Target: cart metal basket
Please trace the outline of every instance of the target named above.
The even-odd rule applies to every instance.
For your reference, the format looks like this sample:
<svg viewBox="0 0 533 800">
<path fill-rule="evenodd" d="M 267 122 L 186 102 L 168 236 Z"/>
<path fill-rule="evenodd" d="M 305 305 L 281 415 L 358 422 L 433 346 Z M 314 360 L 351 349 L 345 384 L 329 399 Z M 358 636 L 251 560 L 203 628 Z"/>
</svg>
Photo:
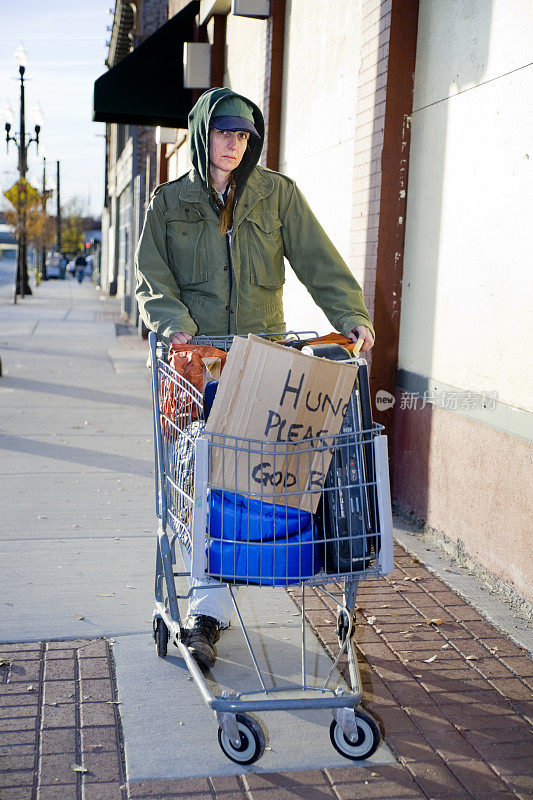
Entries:
<svg viewBox="0 0 533 800">
<path fill-rule="evenodd" d="M 206 432 L 202 394 L 167 363 L 165 348 L 150 334 L 155 451 L 156 513 L 160 521 L 157 545 L 153 627 L 158 655 L 166 657 L 169 640 L 177 646 L 207 705 L 215 712 L 219 726 L 219 743 L 226 756 L 240 765 L 252 764 L 265 752 L 264 731 L 248 713 L 273 710 L 328 709 L 334 714 L 329 734 L 333 745 L 340 754 L 355 761 L 369 757 L 380 744 L 380 731 L 374 719 L 359 707 L 364 696 L 352 637 L 357 586 L 361 579 L 387 574 L 393 569 L 391 512 L 386 437 L 377 423 L 363 429 L 357 388 L 353 395 L 351 424 L 345 424 L 340 434 L 307 441 L 271 443 Z M 244 688 L 237 693 L 214 696 L 209 689 L 204 675 L 187 648 L 187 636 L 177 600 L 187 600 L 197 588 L 229 590 L 237 618 L 258 680 L 258 687 Z M 268 683 L 259 665 L 236 600 L 237 587 L 242 585 L 287 587 L 294 584 L 302 587 L 301 629 L 302 635 L 300 686 L 280 689 Z M 305 587 L 311 585 L 337 602 L 338 654 L 321 686 L 312 685 L 306 676 Z M 244 492 L 240 485 L 238 494 L 213 482 L 213 460 L 223 461 L 225 477 L 235 471 L 243 456 L 258 466 Z M 302 490 L 299 475 L 319 453 L 325 464 L 331 459 L 327 481 Z M 303 494 L 321 494 L 317 514 L 304 510 Z M 194 340 L 228 350 L 234 337 L 201 339 Z M 351 688 L 345 686 L 338 667 L 342 656 L 347 658 Z M 177 595 L 175 577 L 189 578 L 188 593 Z M 177 570 L 176 543 L 180 548 L 186 571 Z M 287 480 L 287 471 L 278 468 L 290 459 L 292 480 Z M 349 571 L 339 556 L 348 546 Z M 282 475 L 286 483 L 280 495 L 278 483 Z M 335 524 L 327 524 L 326 506 Z M 355 360 L 359 366 L 367 365 L 363 358 Z M 334 478 L 342 473 L 342 483 Z"/>
</svg>

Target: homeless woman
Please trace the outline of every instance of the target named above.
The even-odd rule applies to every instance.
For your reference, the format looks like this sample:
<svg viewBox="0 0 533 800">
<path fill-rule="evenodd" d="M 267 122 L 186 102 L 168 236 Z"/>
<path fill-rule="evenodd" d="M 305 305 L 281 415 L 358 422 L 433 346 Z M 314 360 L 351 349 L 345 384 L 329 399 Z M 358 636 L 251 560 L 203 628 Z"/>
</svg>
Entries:
<svg viewBox="0 0 533 800">
<path fill-rule="evenodd" d="M 364 339 L 363 352 L 372 349 L 375 334 L 358 284 L 315 217 L 292 179 L 258 165 L 264 138 L 264 118 L 256 104 L 225 87 L 205 91 L 189 114 L 189 137 L 193 169 L 183 177 L 157 187 L 149 205 L 136 254 L 137 283 L 136 296 L 143 321 L 166 344 L 185 344 L 196 335 L 219 336 L 254 333 L 278 333 L 285 329 L 282 299 L 286 258 L 296 274 L 336 330 L 353 340 Z M 203 588 L 194 591 L 189 606 L 187 645 L 197 662 L 206 669 L 214 665 L 219 631 L 229 625 L 233 604 L 228 590 Z"/>
</svg>

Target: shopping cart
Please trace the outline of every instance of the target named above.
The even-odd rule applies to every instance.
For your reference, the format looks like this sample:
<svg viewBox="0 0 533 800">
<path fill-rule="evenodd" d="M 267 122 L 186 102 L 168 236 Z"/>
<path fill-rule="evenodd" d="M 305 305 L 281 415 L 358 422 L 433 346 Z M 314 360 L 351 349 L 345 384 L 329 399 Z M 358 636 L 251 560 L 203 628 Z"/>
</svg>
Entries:
<svg viewBox="0 0 533 800">
<path fill-rule="evenodd" d="M 334 714 L 330 729 L 331 743 L 340 754 L 355 761 L 370 757 L 381 741 L 378 723 L 361 707 L 363 692 L 353 639 L 355 602 L 359 580 L 392 572 L 392 525 L 386 439 L 381 426 L 368 420 L 369 398 L 365 359 L 352 359 L 359 368 L 359 378 L 340 434 L 291 443 L 271 443 L 206 432 L 202 394 L 168 364 L 166 349 L 150 334 L 155 452 L 156 512 L 160 521 L 157 544 L 153 630 L 158 655 L 165 658 L 169 640 L 177 647 L 208 707 L 214 710 L 219 727 L 217 739 L 226 757 L 243 766 L 259 759 L 265 750 L 265 732 L 250 713 L 273 710 L 328 709 Z M 187 647 L 187 636 L 177 600 L 188 600 L 192 587 L 228 588 L 259 685 L 213 696 L 203 674 Z M 261 668 L 236 600 L 237 586 L 301 586 L 301 680 L 298 686 L 276 686 Z M 305 586 L 313 586 L 337 604 L 337 635 L 339 651 L 325 680 L 318 685 L 307 679 Z M 320 490 L 320 502 L 316 514 L 307 512 L 299 480 L 290 481 L 282 494 L 270 491 L 288 458 L 295 474 L 316 463 L 317 452 L 323 461 L 328 478 Z M 224 476 L 235 472 L 244 457 L 261 465 L 260 481 L 237 494 L 213 483 L 213 462 L 224 463 Z M 193 341 L 228 350 L 234 337 L 200 338 Z M 189 578 L 189 591 L 178 596 L 175 578 Z M 344 682 L 340 670 L 341 660 L 347 663 L 351 687 Z M 180 548 L 185 570 L 177 569 L 176 542 Z M 297 343 L 303 334 L 289 334 Z"/>
</svg>

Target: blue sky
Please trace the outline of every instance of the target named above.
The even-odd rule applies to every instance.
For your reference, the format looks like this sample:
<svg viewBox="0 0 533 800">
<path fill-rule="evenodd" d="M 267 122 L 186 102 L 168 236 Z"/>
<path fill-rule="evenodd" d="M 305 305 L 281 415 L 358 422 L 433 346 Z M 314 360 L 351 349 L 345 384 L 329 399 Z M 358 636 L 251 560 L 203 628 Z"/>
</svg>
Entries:
<svg viewBox="0 0 533 800">
<path fill-rule="evenodd" d="M 15 114 L 15 129 L 18 133 L 19 99 L 18 69 L 12 56 L 21 41 L 28 55 L 26 91 L 26 125 L 33 133 L 32 111 L 38 101 L 45 117 L 40 137 L 47 160 L 47 176 L 55 183 L 56 160 L 61 160 L 61 204 L 77 195 L 93 214 L 100 215 L 103 203 L 104 179 L 104 123 L 92 123 L 92 98 L 94 81 L 107 69 L 104 63 L 107 53 L 106 42 L 111 34 L 105 29 L 112 24 L 113 17 L 106 12 L 115 5 L 113 0 L 82 0 L 81 4 L 66 0 L 26 0 L 20 1 L 0 0 L 0 115 L 8 99 Z M 4 120 L 2 115 L 0 150 L 0 188 L 3 193 L 18 177 L 16 148 L 12 142 L 6 155 Z M 28 178 L 41 187 L 43 166 L 41 145 L 37 157 L 35 144 L 31 144 L 28 153 Z"/>
</svg>

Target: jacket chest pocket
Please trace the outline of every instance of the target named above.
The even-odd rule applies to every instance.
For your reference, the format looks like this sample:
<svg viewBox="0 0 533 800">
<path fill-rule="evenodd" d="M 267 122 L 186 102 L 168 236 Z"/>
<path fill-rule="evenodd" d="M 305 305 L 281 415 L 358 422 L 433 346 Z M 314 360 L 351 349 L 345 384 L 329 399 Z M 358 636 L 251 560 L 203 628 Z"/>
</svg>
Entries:
<svg viewBox="0 0 533 800">
<path fill-rule="evenodd" d="M 281 221 L 275 215 L 255 215 L 251 214 L 243 223 L 246 227 L 250 276 L 250 283 L 272 289 L 283 286 L 285 279 L 284 257 Z"/>
<path fill-rule="evenodd" d="M 168 211 L 165 216 L 167 254 L 170 265 L 179 285 L 186 285 L 204 282 L 208 280 L 207 260 L 205 250 L 205 222 L 196 209 L 191 208 L 187 211 L 181 209 Z"/>
</svg>

